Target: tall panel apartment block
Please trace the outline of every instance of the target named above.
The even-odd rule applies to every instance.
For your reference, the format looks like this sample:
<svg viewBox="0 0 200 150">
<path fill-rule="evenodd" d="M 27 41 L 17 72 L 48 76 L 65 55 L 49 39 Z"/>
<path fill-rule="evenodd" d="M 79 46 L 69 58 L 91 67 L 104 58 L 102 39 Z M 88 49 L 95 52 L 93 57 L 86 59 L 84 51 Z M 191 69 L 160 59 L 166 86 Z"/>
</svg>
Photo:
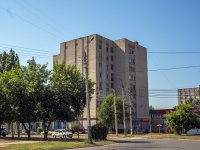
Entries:
<svg viewBox="0 0 200 150">
<path fill-rule="evenodd" d="M 178 89 L 177 93 L 178 91 L 178 104 L 182 104 L 186 102 L 186 100 L 187 100 L 191 99 L 189 98 L 196 99 L 200 98 L 199 96 L 200 94 L 200 85 L 199 87 L 187 88 L 182 89 Z"/>
<path fill-rule="evenodd" d="M 104 97 L 115 89 L 117 95 L 121 95 L 122 91 L 122 82 L 124 86 L 125 100 L 127 106 L 126 109 L 129 113 L 129 100 L 133 101 L 132 102 L 132 108 L 133 120 L 136 119 L 137 120 L 143 118 L 149 118 L 149 110 L 148 87 L 147 62 L 147 49 L 136 42 L 130 41 L 124 38 L 122 39 L 113 41 L 96 34 L 92 35 L 65 42 L 60 44 L 60 54 L 54 55 L 53 59 L 54 63 L 58 63 L 65 62 L 66 66 L 71 65 L 75 65 L 80 71 L 84 76 L 84 51 L 87 51 L 88 57 L 88 68 L 89 78 L 97 83 L 94 88 L 95 92 L 91 100 L 90 105 L 91 121 L 91 125 L 97 124 L 96 112 L 98 105 L 102 102 Z M 87 113 L 85 108 L 81 123 L 82 124 L 82 128 L 86 129 L 87 127 L 86 115 Z M 148 123 L 146 122 L 139 123 L 139 127 L 144 129 L 148 127 Z M 87 45 L 91 38 L 95 38 L 87 47 Z M 138 123 L 134 124 L 133 121 L 134 126 L 138 128 Z M 118 79 L 120 77 L 121 81 Z M 129 126 L 128 119 L 127 121 Z"/>
</svg>

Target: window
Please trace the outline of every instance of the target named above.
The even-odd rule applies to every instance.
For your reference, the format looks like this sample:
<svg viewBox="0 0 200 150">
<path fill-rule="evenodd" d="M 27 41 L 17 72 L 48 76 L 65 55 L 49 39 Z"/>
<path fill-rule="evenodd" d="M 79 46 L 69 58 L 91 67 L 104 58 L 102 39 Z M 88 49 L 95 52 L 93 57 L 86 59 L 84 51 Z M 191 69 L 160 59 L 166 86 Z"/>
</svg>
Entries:
<svg viewBox="0 0 200 150">
<path fill-rule="evenodd" d="M 109 60 L 109 56 L 106 56 L 106 60 Z"/>
<path fill-rule="evenodd" d="M 99 58 L 102 58 L 102 54 L 100 52 L 99 54 Z"/>
<path fill-rule="evenodd" d="M 135 92 L 135 85 L 130 84 L 129 87 L 130 88 L 130 92 Z"/>
<path fill-rule="evenodd" d="M 107 70 L 109 70 L 109 66 L 107 64 Z"/>
<path fill-rule="evenodd" d="M 106 48 L 106 52 L 109 52 L 109 48 L 107 46 Z"/>
<path fill-rule="evenodd" d="M 129 54 L 134 54 L 134 50 L 130 49 L 128 51 Z"/>
<path fill-rule="evenodd" d="M 129 80 L 133 80 L 134 77 L 131 75 L 129 75 Z"/>
<path fill-rule="evenodd" d="M 111 47 L 111 53 L 113 53 L 113 47 Z"/>
<path fill-rule="evenodd" d="M 99 49 L 102 49 L 102 45 L 99 45 Z"/>
<path fill-rule="evenodd" d="M 111 74 L 111 81 L 114 81 L 114 74 Z"/>
<path fill-rule="evenodd" d="M 112 82 L 111 84 L 111 88 L 114 88 L 114 84 Z"/>
<path fill-rule="evenodd" d="M 135 61 L 134 58 L 129 58 L 128 61 L 129 63 L 133 63 L 134 65 Z"/>
<path fill-rule="evenodd" d="M 102 63 L 99 63 L 99 67 L 102 67 Z"/>
<path fill-rule="evenodd" d="M 115 69 L 114 68 L 112 64 L 111 66 L 111 70 Z"/>
<path fill-rule="evenodd" d="M 130 72 L 134 72 L 135 70 L 135 68 L 130 66 L 129 65 L 129 70 Z"/>
<path fill-rule="evenodd" d="M 99 76 L 102 77 L 102 73 L 99 73 Z"/>
<path fill-rule="evenodd" d="M 99 85 L 100 89 L 102 86 L 102 82 L 100 82 Z"/>
<path fill-rule="evenodd" d="M 100 81 L 99 85 L 99 89 L 102 90 L 102 83 Z"/>
<path fill-rule="evenodd" d="M 111 56 L 111 61 L 113 61 L 113 56 Z"/>
<path fill-rule="evenodd" d="M 106 83 L 106 88 L 109 88 L 109 83 Z"/>
<path fill-rule="evenodd" d="M 107 79 L 109 79 L 109 75 L 107 73 Z"/>
</svg>

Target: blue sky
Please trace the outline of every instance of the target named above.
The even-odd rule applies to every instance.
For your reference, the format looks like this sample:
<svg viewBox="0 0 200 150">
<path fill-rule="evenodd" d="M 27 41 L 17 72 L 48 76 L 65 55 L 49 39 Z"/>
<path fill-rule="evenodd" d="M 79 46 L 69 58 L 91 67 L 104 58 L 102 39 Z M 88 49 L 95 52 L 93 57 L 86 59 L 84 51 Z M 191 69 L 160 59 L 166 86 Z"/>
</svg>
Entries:
<svg viewBox="0 0 200 150">
<path fill-rule="evenodd" d="M 21 65 L 26 65 L 26 61 L 34 56 L 38 63 L 44 64 L 48 62 L 50 70 L 52 67 L 53 55 L 58 54 L 60 49 L 60 43 L 66 41 L 96 33 L 110 39 L 115 40 L 122 38 L 126 38 L 132 41 L 139 41 L 137 42 L 148 49 L 148 65 L 149 95 L 150 104 L 157 108 L 171 108 L 177 104 L 177 89 L 181 88 L 196 87 L 200 85 L 200 67 L 191 67 L 200 65 L 200 1 L 198 0 L 108 0 L 103 0 L 99 1 L 95 0 L 31 0 L 0 0 L 0 54 L 4 51 L 9 51 L 11 47 L 19 54 Z M 175 54 L 170 52 L 181 52 Z M 168 69 L 170 70 L 157 70 L 159 69 Z M 179 68 L 181 69 L 169 69 L 170 68 Z M 190 67 L 188 68 L 182 68 L 180 67 Z"/>
</svg>

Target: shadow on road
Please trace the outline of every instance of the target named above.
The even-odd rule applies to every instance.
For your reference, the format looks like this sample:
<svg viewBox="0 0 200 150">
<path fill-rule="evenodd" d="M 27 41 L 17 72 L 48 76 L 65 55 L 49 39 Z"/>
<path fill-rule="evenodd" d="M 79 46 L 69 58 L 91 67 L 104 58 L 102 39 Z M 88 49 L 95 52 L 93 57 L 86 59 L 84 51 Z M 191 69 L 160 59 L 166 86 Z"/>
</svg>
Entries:
<svg viewBox="0 0 200 150">
<path fill-rule="evenodd" d="M 117 143 L 153 143 L 151 141 L 141 140 L 111 140 Z"/>
</svg>

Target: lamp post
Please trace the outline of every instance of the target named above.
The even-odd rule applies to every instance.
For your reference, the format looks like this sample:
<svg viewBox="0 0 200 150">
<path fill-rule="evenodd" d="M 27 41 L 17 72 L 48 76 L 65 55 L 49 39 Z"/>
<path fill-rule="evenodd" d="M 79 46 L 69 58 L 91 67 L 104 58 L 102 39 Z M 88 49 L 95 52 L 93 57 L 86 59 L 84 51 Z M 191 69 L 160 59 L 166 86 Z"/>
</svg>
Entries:
<svg viewBox="0 0 200 150">
<path fill-rule="evenodd" d="M 121 78 L 118 77 L 119 81 L 120 80 L 122 84 L 122 93 L 123 107 L 123 115 L 124 129 L 124 135 L 126 136 L 127 135 L 126 130 L 126 124 L 125 111 L 125 106 L 124 93 L 124 89 L 123 80 L 122 82 Z"/>
<path fill-rule="evenodd" d="M 113 88 L 114 96 L 114 108 L 115 120 L 115 124 L 116 136 L 118 136 L 118 129 L 117 118 L 116 105 L 116 99 L 115 90 Z"/>
<path fill-rule="evenodd" d="M 199 86 L 199 99 L 200 97 L 200 84 Z"/>
<path fill-rule="evenodd" d="M 130 93 L 131 95 L 130 91 L 131 92 L 129 88 L 129 97 L 130 111 L 130 134 L 133 135 L 132 121 L 132 103 L 131 97 Z"/>
<path fill-rule="evenodd" d="M 86 49 L 90 43 L 94 38 L 95 37 L 92 37 L 85 47 L 84 50 L 84 58 L 85 74 L 85 78 L 86 94 L 86 98 L 87 114 L 87 122 L 88 136 L 88 140 L 91 145 L 92 142 L 91 131 L 91 127 L 90 112 L 89 97 L 88 81 L 88 66 L 87 51 Z"/>
</svg>

